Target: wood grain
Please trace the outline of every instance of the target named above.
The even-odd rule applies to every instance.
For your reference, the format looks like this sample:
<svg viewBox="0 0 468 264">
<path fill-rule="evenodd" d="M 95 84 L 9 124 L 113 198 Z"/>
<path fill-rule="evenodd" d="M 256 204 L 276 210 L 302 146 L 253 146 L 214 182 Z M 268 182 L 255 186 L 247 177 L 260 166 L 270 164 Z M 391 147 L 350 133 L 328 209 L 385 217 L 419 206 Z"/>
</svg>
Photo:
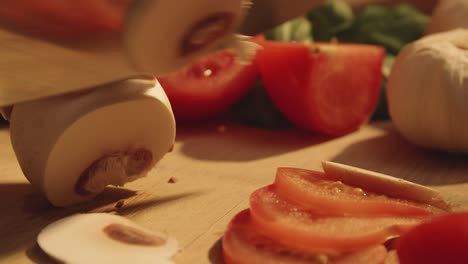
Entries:
<svg viewBox="0 0 468 264">
<path fill-rule="evenodd" d="M 284 130 L 272 131 L 229 125 L 212 124 L 179 128 L 175 149 L 162 160 L 148 177 L 129 185 L 124 189 L 110 188 L 92 202 L 66 209 L 54 208 L 28 184 L 16 162 L 9 140 L 8 128 L 0 128 L 0 199 L 4 201 L 0 205 L 0 263 L 54 263 L 36 246 L 35 237 L 42 228 L 53 221 L 68 215 L 81 212 L 112 212 L 128 217 L 140 224 L 152 229 L 164 230 L 177 237 L 182 248 L 175 258 L 176 263 L 221 263 L 219 241 L 228 222 L 236 213 L 247 207 L 249 194 L 257 188 L 272 182 L 276 167 L 285 165 L 319 170 L 321 161 L 330 160 L 380 172 L 431 186 L 441 190 L 445 197 L 459 209 L 468 209 L 468 157 L 450 155 L 422 150 L 410 145 L 395 132 L 390 123 L 379 123 L 364 127 L 360 131 L 338 139 L 318 138 L 297 130 Z M 115 204 L 123 199 L 124 203 L 121 209 L 115 208 Z"/>
</svg>

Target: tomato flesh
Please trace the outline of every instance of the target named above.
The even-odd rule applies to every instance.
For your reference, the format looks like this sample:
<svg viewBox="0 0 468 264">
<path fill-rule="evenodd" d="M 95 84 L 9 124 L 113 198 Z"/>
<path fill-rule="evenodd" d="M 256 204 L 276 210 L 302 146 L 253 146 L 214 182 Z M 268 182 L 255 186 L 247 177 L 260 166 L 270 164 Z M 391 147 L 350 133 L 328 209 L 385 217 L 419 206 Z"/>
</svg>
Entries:
<svg viewBox="0 0 468 264">
<path fill-rule="evenodd" d="M 379 97 L 382 78 L 381 68 L 385 52 L 382 47 L 359 44 L 344 44 L 316 43 L 309 45 L 297 43 L 286 43 L 263 41 L 258 42 L 264 47 L 257 52 L 256 61 L 258 65 L 262 80 L 268 93 L 272 100 L 282 113 L 297 126 L 323 134 L 333 136 L 339 136 L 357 130 L 370 116 L 376 107 Z"/>
<path fill-rule="evenodd" d="M 397 253 L 399 258 L 400 264 L 438 264 L 442 263 L 459 264 L 464 264 L 468 263 L 468 212 L 457 212 L 438 216 L 427 221 L 415 227 L 397 240 L 396 245 Z"/>
<path fill-rule="evenodd" d="M 174 114 L 177 120 L 192 120 L 208 118 L 215 116 L 224 112 L 248 92 L 257 79 L 258 72 L 255 63 L 245 65 L 238 63 L 235 53 L 229 50 L 224 50 L 209 55 L 198 60 L 177 72 L 167 76 L 158 78 L 170 101 L 173 108 Z"/>
<path fill-rule="evenodd" d="M 225 264 L 249 264 L 253 263 L 272 264 L 277 264 L 281 263 L 286 264 L 318 264 L 323 263 L 323 260 L 330 260 L 326 263 L 333 264 L 381 264 L 385 260 L 387 253 L 386 249 L 381 245 L 376 246 L 357 252 L 337 257 L 328 257 L 324 254 L 316 255 L 307 254 L 287 248 L 258 233 L 253 225 L 251 221 L 250 211 L 247 209 L 237 214 L 230 222 L 223 238 L 223 256 Z"/>
<path fill-rule="evenodd" d="M 310 210 L 317 214 L 342 216 L 429 216 L 433 214 L 428 205 L 413 203 L 407 201 L 395 199 L 365 191 L 363 189 L 347 185 L 339 181 L 331 180 L 325 173 L 321 172 L 295 168 L 278 168 L 275 180 L 276 192 L 284 199 L 301 206 L 302 208 Z"/>
<path fill-rule="evenodd" d="M 375 245 L 381 244 L 391 238 L 397 237 L 421 221 L 421 218 L 411 217 L 343 217 L 321 216 L 290 203 L 280 197 L 276 192 L 274 184 L 266 187 L 259 189 L 253 193 L 250 198 L 251 214 L 253 223 L 260 232 L 273 240 L 280 241 L 285 245 L 305 252 L 334 254 L 359 250 Z"/>
</svg>

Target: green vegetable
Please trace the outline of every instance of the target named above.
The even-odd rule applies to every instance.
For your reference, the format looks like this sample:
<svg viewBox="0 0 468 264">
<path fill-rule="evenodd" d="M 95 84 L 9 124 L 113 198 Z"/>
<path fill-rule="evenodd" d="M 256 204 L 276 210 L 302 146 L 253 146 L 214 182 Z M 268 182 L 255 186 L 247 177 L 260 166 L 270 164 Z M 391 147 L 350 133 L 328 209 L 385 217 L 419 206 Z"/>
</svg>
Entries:
<svg viewBox="0 0 468 264">
<path fill-rule="evenodd" d="M 380 98 L 378 104 L 375 110 L 371 119 L 374 120 L 386 120 L 390 118 L 388 111 L 388 107 L 386 93 L 386 89 L 387 79 L 390 73 L 392 67 L 395 60 L 395 56 L 391 54 L 387 54 L 384 60 L 384 63 L 382 69 L 383 77 Z"/>
<path fill-rule="evenodd" d="M 345 2 L 341 0 L 333 0 L 325 3 L 314 9 L 307 14 L 307 18 L 312 22 L 313 28 L 313 36 L 314 40 L 321 41 L 328 41 L 337 36 L 338 34 L 347 30 L 351 27 L 354 21 L 354 17 L 353 12 L 350 6 Z"/>
<path fill-rule="evenodd" d="M 231 115 L 235 121 L 248 125 L 264 128 L 283 128 L 292 126 L 288 120 L 282 115 L 272 102 L 265 90 L 260 79 L 259 79 L 246 96 L 243 97 L 231 110 Z"/>
<path fill-rule="evenodd" d="M 403 46 L 421 37 L 424 33 L 427 24 L 430 18 L 415 8 L 406 4 L 402 4 L 392 8 L 381 6 L 371 5 L 366 7 L 362 12 L 357 15 L 352 27 L 348 30 L 337 35 L 339 41 L 381 45 L 393 54 L 397 54 Z"/>
<path fill-rule="evenodd" d="M 312 32 L 312 26 L 308 19 L 304 17 L 301 17 L 288 21 L 280 25 L 265 33 L 265 37 L 270 40 L 282 41 L 285 42 L 290 42 L 294 41 L 299 42 L 310 42 L 313 40 L 311 30 Z"/>
</svg>

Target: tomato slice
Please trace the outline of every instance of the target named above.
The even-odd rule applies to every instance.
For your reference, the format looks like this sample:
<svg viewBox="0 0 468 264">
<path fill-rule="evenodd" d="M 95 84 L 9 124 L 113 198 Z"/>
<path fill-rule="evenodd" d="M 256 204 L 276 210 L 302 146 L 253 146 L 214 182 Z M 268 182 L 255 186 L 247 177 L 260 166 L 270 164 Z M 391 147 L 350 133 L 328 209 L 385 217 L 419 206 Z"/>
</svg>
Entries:
<svg viewBox="0 0 468 264">
<path fill-rule="evenodd" d="M 333 254 L 361 250 L 368 247 L 384 243 L 388 239 L 396 237 L 407 231 L 412 227 L 420 222 L 422 218 L 410 217 L 342 217 L 320 216 L 299 207 L 281 198 L 276 192 L 274 184 L 266 187 L 259 189 L 253 193 L 250 198 L 252 221 L 259 231 L 266 236 L 276 241 L 280 241 L 285 245 L 292 247 L 305 252 L 314 253 L 319 252 Z"/>
<path fill-rule="evenodd" d="M 430 206 L 392 198 L 365 191 L 363 189 L 344 184 L 340 181 L 332 180 L 322 172 L 296 168 L 278 168 L 275 180 L 276 191 L 282 198 L 300 206 L 302 208 L 312 211 L 317 214 L 333 216 L 427 216 L 434 214 L 430 209 Z"/>
<path fill-rule="evenodd" d="M 257 52 L 256 61 L 259 68 L 262 80 L 269 95 L 274 103 L 285 116 L 299 127 L 330 136 L 339 136 L 356 130 L 371 116 L 378 102 L 382 78 L 381 68 L 385 52 L 382 47 L 360 44 L 340 44 L 320 43 L 308 44 L 259 41 L 263 48 Z"/>
<path fill-rule="evenodd" d="M 237 214 L 230 222 L 223 238 L 223 256 L 225 264 L 249 264 L 253 263 L 272 264 L 315 264 L 323 263 L 327 259 L 329 264 L 382 264 L 386 257 L 387 252 L 384 246 L 380 245 L 369 248 L 359 252 L 337 257 L 329 257 L 323 254 L 307 254 L 287 248 L 280 244 L 266 237 L 259 234 L 256 230 L 251 221 L 250 211 L 247 209 Z"/>
<path fill-rule="evenodd" d="M 396 245 L 397 253 L 399 258 L 400 264 L 438 264 L 442 263 L 459 264 L 464 264 L 468 263 L 468 252 L 467 248 L 468 242 L 468 212 L 458 212 L 437 216 L 415 227 L 397 240 Z"/>
<path fill-rule="evenodd" d="M 258 74 L 256 66 L 254 63 L 246 65 L 238 63 L 234 52 L 230 50 L 224 50 L 209 55 L 198 60 L 181 70 L 168 76 L 158 78 L 170 101 L 173 108 L 174 114 L 177 120 L 189 120 L 209 118 L 225 112 L 231 106 L 247 93 L 255 82 Z"/>
<path fill-rule="evenodd" d="M 349 254 L 338 259 L 332 262 L 331 264 L 384 264 L 387 258 L 387 249 L 382 245 L 377 245 L 364 250 Z"/>
</svg>

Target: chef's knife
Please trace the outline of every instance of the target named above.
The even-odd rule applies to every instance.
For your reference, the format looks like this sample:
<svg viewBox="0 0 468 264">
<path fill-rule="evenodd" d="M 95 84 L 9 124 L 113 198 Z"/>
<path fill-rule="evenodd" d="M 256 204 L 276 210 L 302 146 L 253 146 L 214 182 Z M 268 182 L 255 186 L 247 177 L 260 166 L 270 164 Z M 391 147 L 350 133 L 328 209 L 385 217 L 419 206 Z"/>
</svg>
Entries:
<svg viewBox="0 0 468 264">
<path fill-rule="evenodd" d="M 69 41 L 60 41 L 36 37 L 13 30 L 7 25 L 0 25 L 0 108 L 26 101 L 36 100 L 41 98 L 83 90 L 104 84 L 125 79 L 158 76 L 166 74 L 179 68 L 196 58 L 211 51 L 228 40 L 237 29 L 242 17 L 242 4 L 244 0 L 193 0 L 134 0 L 130 6 L 121 35 L 103 37 L 98 40 L 93 39 Z"/>
<path fill-rule="evenodd" d="M 305 14 L 316 6 L 328 1 L 329 0 L 252 0 L 252 5 L 239 30 L 241 34 L 250 35 L 255 35 L 263 32 L 291 19 Z M 367 5 L 371 4 L 388 5 L 392 5 L 404 3 L 410 3 L 424 12 L 429 13 L 433 10 L 434 6 L 437 4 L 437 0 L 343 0 L 346 2 L 355 10 L 361 9 Z"/>
</svg>

